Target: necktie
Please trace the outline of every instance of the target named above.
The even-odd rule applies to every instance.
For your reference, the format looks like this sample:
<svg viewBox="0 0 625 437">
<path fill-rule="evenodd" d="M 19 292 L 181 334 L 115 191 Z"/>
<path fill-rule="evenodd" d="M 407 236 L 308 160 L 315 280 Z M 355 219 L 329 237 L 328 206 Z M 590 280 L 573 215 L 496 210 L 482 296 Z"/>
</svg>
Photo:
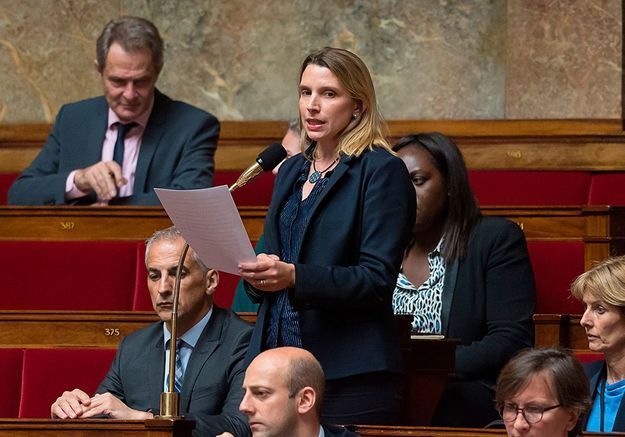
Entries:
<svg viewBox="0 0 625 437">
<path fill-rule="evenodd" d="M 176 351 L 175 374 L 175 382 L 174 386 L 175 392 L 180 393 L 182 388 L 184 373 L 180 352 L 183 345 L 183 341 L 179 338 L 176 343 Z"/>
<path fill-rule="evenodd" d="M 122 167 L 123 166 L 124 152 L 124 142 L 126 134 L 138 123 L 130 122 L 132 123 L 123 124 L 120 122 L 116 122 L 118 132 L 114 150 L 113 159 L 116 162 Z"/>
</svg>

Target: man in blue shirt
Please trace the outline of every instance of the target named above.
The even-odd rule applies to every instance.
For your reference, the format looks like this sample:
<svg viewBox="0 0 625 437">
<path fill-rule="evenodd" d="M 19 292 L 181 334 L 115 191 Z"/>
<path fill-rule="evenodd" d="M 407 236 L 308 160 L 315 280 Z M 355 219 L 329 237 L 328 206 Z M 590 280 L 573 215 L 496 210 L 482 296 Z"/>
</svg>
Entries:
<svg viewBox="0 0 625 437">
<path fill-rule="evenodd" d="M 190 247 L 183 269 L 178 310 L 179 360 L 176 364 L 176 384 L 180 389 L 180 411 L 185 417 L 196 421 L 194 436 L 214 435 L 226 430 L 239 437 L 251 435 L 244 415 L 237 410 L 242 397 L 241 387 L 244 375 L 243 363 L 251 335 L 251 327 L 231 312 L 213 305 L 213 294 L 218 282 L 218 272 L 208 269 Z M 109 371 L 92 398 L 80 389 L 64 392 L 51 407 L 52 417 L 65 419 L 84 418 L 105 415 L 113 419 L 140 420 L 150 419 L 159 412 L 160 394 L 166 390 L 168 377 L 170 324 L 176 267 L 185 242 L 177 229 L 170 228 L 157 232 L 148 240 L 146 250 L 146 266 L 148 270 L 148 285 L 154 309 L 162 321 L 135 332 L 122 341 Z"/>
</svg>

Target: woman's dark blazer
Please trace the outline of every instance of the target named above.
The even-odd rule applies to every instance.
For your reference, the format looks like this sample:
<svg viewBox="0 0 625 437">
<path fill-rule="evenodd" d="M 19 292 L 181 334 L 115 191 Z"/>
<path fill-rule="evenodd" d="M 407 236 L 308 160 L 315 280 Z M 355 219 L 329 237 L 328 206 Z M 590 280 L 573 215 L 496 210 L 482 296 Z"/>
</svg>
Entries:
<svg viewBox="0 0 625 437">
<path fill-rule="evenodd" d="M 386 150 L 376 148 L 357 157 L 342 156 L 323 191 L 313 205 L 308 224 L 305 230 L 300 252 L 295 258 L 296 286 L 288 291 L 290 302 L 298 312 L 303 347 L 313 353 L 321 363 L 327 378 L 332 379 L 376 371 L 402 372 L 402 360 L 394 329 L 392 309 L 392 294 L 404 251 L 414 223 L 416 210 L 416 196 L 405 164 Z M 304 153 L 287 160 L 281 167 L 275 182 L 274 192 L 265 223 L 264 232 L 267 253 L 280 255 L 279 214 L 283 204 L 292 193 L 304 161 Z M 268 301 L 262 299 L 263 293 L 252 289 L 260 295 L 261 304 L 248 355 L 248 362 L 261 352 L 263 338 L 269 318 Z"/>
<path fill-rule="evenodd" d="M 598 387 L 602 379 L 605 378 L 606 373 L 605 368 L 605 362 L 602 360 L 583 364 L 584 371 L 589 382 L 589 388 L 591 397 L 593 404 L 597 393 Z M 613 426 L 612 432 L 625 432 L 625 403 L 622 399 Z M 585 416 L 583 420 L 583 425 L 582 430 L 586 429 L 588 419 L 590 415 L 590 410 Z"/>
<path fill-rule="evenodd" d="M 534 279 L 523 231 L 515 224 L 502 218 L 482 217 L 471 233 L 466 257 L 447 266 L 442 297 L 442 328 L 445 336 L 462 340 L 456 351 L 456 374 L 461 379 L 482 380 L 488 385 L 493 385 L 500 370 L 513 354 L 523 348 L 533 346 L 534 340 L 532 317 L 535 305 L 535 290 Z"/>
</svg>

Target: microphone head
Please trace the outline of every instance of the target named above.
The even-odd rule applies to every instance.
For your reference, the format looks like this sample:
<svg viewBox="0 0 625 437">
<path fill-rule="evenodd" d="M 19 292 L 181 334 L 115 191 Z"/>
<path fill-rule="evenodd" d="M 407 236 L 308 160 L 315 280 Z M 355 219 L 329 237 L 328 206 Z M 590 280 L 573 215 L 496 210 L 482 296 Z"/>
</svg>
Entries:
<svg viewBox="0 0 625 437">
<path fill-rule="evenodd" d="M 272 143 L 258 155 L 256 161 L 261 167 L 264 172 L 270 171 L 286 158 L 287 154 L 286 149 L 279 143 Z"/>
</svg>

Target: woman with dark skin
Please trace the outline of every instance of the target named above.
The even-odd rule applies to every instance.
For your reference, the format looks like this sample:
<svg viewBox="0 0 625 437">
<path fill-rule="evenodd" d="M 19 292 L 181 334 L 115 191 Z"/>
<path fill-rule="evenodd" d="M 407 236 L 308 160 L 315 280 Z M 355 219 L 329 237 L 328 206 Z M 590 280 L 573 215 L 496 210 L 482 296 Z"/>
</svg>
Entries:
<svg viewBox="0 0 625 437">
<path fill-rule="evenodd" d="M 520 349 L 533 345 L 532 317 L 535 300 L 534 280 L 524 236 L 516 224 L 501 218 L 482 216 L 470 187 L 465 164 L 459 149 L 450 139 L 439 133 L 408 135 L 393 148 L 406 165 L 413 181 L 417 201 L 416 218 L 410 243 L 405 253 L 393 298 L 394 313 L 413 315 L 413 333 L 440 334 L 461 340 L 456 352 L 456 378 L 449 382 L 433 418 L 433 425 L 481 427 L 498 418 L 493 406 L 495 380 L 499 371 L 511 356 Z"/>
</svg>

